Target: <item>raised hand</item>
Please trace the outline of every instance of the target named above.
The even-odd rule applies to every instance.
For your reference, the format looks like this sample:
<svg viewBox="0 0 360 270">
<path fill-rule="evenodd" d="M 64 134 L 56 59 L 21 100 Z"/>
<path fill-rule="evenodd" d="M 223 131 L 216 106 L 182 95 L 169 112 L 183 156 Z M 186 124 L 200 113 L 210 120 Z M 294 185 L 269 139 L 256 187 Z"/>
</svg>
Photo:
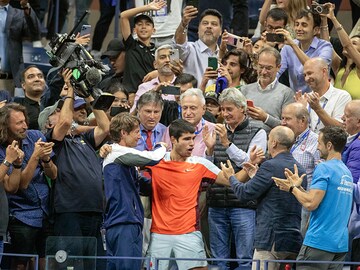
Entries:
<svg viewBox="0 0 360 270">
<path fill-rule="evenodd" d="M 227 160 L 227 165 L 222 162 L 221 162 L 220 166 L 221 164 L 221 169 L 226 179 L 228 179 L 235 174 L 234 170 L 231 164 L 230 160 Z"/>
<path fill-rule="evenodd" d="M 220 63 L 219 65 L 220 65 L 218 69 L 218 71 L 220 75 L 221 76 L 226 77 L 227 81 L 228 81 L 228 85 L 231 85 L 232 81 L 231 75 L 230 75 L 228 70 L 224 65 Z"/>
<path fill-rule="evenodd" d="M 295 186 L 300 187 L 306 174 L 304 174 L 299 177 L 298 172 L 298 168 L 296 164 L 294 164 L 294 173 L 292 173 L 292 171 L 287 168 L 285 170 L 285 175 L 288 180 Z"/>
<path fill-rule="evenodd" d="M 255 165 L 249 162 L 246 162 L 242 164 L 243 169 L 244 169 L 250 178 L 252 178 L 256 175 L 258 168 L 259 168 L 257 164 L 255 164 Z"/>
<path fill-rule="evenodd" d="M 171 61 L 169 65 L 170 65 L 170 67 L 173 73 L 177 76 L 183 73 L 183 67 L 184 69 L 183 62 L 183 61 L 179 59 L 180 60 L 175 60 Z"/>
<path fill-rule="evenodd" d="M 106 158 L 106 157 L 110 152 L 111 154 L 112 148 L 112 146 L 108 144 L 104 144 L 100 149 L 99 154 L 101 158 Z"/>
<path fill-rule="evenodd" d="M 305 96 L 307 102 L 311 108 L 315 111 L 321 108 L 320 101 L 320 97 L 318 93 L 314 92 L 310 93 L 306 93 Z"/>
<path fill-rule="evenodd" d="M 198 9 L 196 7 L 190 6 L 186 6 L 183 10 L 182 22 L 181 22 L 183 26 L 187 26 L 192 19 L 196 18 L 198 13 Z"/>
<path fill-rule="evenodd" d="M 259 107 L 253 106 L 255 107 L 248 107 L 247 114 L 252 118 L 256 120 L 265 121 L 267 117 L 267 113 L 262 109 Z"/>
<path fill-rule="evenodd" d="M 215 131 L 216 133 L 219 137 L 220 141 L 223 146 L 227 148 L 229 146 L 230 142 L 227 136 L 227 130 L 224 124 L 216 124 L 215 127 Z"/>
<path fill-rule="evenodd" d="M 148 4 L 149 10 L 152 10 L 157 11 L 166 6 L 167 2 L 165 1 L 157 1 L 156 0 L 152 1 L 152 2 Z"/>
<path fill-rule="evenodd" d="M 82 45 L 88 45 L 90 41 L 90 34 L 86 34 L 82 36 L 80 36 L 80 33 L 78 33 L 75 38 L 75 43 Z"/>
<path fill-rule="evenodd" d="M 287 168 L 285 169 L 285 173 L 286 179 L 276 178 L 278 177 L 272 177 L 272 178 L 276 184 L 280 189 L 281 190 L 286 191 L 288 192 L 291 186 L 293 186 L 300 187 L 304 178 L 306 175 L 307 174 L 303 174 L 300 178 L 298 174 L 298 169 L 296 164 L 294 164 L 294 173 L 293 173 Z"/>
<path fill-rule="evenodd" d="M 265 154 L 262 148 L 258 148 L 256 147 L 258 146 L 254 145 L 250 152 L 250 162 L 253 164 L 258 164 L 262 162 L 265 158 Z"/>
<path fill-rule="evenodd" d="M 301 90 L 298 90 L 294 96 L 295 101 L 302 104 L 302 105 L 306 107 L 307 105 L 307 100 L 305 96 L 306 95 L 303 95 Z"/>
<path fill-rule="evenodd" d="M 22 152 L 19 148 L 18 145 L 18 143 L 15 139 L 10 146 L 9 144 L 6 149 L 6 154 L 5 158 L 8 162 L 12 163 L 18 159 L 19 157 L 19 149 Z"/>
<path fill-rule="evenodd" d="M 214 146 L 215 146 L 216 140 L 216 135 L 215 131 L 210 132 L 208 127 L 209 126 L 205 125 L 203 130 L 202 132 L 203 140 L 207 148 L 209 156 L 211 154 L 212 154 Z"/>
</svg>

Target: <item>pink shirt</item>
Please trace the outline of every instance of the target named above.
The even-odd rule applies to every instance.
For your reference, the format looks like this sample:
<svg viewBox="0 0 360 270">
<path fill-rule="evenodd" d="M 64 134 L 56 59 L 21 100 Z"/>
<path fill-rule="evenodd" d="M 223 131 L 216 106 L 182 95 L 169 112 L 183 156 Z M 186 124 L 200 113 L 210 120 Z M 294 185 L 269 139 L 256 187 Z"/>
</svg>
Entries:
<svg viewBox="0 0 360 270">
<path fill-rule="evenodd" d="M 136 93 L 133 106 L 131 109 L 131 113 L 132 112 L 135 110 L 136 106 L 137 103 L 140 97 L 140 96 L 156 87 L 156 86 L 160 84 L 159 78 L 157 77 L 147 82 L 140 84 Z M 175 96 L 173 95 L 164 95 L 163 93 L 162 98 L 165 100 L 175 100 Z M 176 76 L 175 75 L 173 79 L 171 82 L 172 85 L 176 78 Z"/>
<path fill-rule="evenodd" d="M 203 140 L 203 136 L 202 132 L 205 125 L 209 127 L 209 132 L 211 132 L 215 130 L 215 124 L 207 121 L 202 118 L 202 119 L 198 124 L 196 127 L 196 131 L 195 132 L 196 136 L 194 142 L 195 143 L 194 148 L 192 154 L 192 156 L 206 157 L 205 153 L 206 149 L 206 146 Z M 172 147 L 169 134 L 169 128 L 167 128 L 164 134 L 162 141 L 168 144 L 168 151 L 171 151 Z"/>
</svg>

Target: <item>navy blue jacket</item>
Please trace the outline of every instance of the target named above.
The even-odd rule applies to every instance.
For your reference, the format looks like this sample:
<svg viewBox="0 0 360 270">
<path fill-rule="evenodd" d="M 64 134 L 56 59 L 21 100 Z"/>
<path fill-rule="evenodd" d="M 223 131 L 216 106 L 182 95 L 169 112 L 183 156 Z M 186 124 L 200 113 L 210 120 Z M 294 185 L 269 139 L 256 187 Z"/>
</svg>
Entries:
<svg viewBox="0 0 360 270">
<path fill-rule="evenodd" d="M 289 168 L 292 172 L 295 162 L 299 169 L 299 175 L 305 174 L 305 170 L 293 157 L 289 152 L 284 152 L 279 154 L 274 158 L 266 161 L 262 164 L 254 177 L 249 181 L 245 183 L 239 182 L 234 176 L 229 179 L 234 192 L 240 201 L 244 203 L 251 200 L 257 199 L 258 203 L 255 232 L 255 239 L 254 248 L 270 251 L 274 243 L 274 251 L 282 252 L 284 251 L 298 253 L 300 249 L 303 240 L 300 232 L 301 214 L 301 205 L 291 193 L 280 190 L 275 184 L 271 177 L 286 178 L 284 174 L 284 169 Z M 306 184 L 306 178 L 302 183 Z"/>
<path fill-rule="evenodd" d="M 146 178 L 139 176 L 136 166 L 152 166 L 157 164 L 162 159 L 166 152 L 166 148 L 156 144 L 154 151 L 140 151 L 133 148 L 112 144 L 112 152 L 104 159 L 103 171 L 106 201 L 105 220 L 104 224 L 106 229 L 115 225 L 124 224 L 138 224 L 143 225 L 144 217 L 144 212 L 139 193 L 140 189 L 143 193 L 146 188 L 151 192 L 150 182 L 146 182 Z"/>
</svg>

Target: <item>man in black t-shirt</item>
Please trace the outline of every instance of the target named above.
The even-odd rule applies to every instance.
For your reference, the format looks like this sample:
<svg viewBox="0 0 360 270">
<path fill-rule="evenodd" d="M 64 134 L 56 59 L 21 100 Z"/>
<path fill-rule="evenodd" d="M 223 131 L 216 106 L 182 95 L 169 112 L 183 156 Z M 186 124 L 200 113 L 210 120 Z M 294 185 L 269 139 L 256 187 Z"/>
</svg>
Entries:
<svg viewBox="0 0 360 270">
<path fill-rule="evenodd" d="M 78 237 L 97 237 L 97 255 L 103 255 L 104 253 L 100 232 L 100 228 L 103 220 L 103 202 L 102 179 L 102 170 L 100 162 L 96 154 L 96 149 L 108 135 L 109 127 L 109 121 L 104 111 L 100 110 L 93 110 L 96 119 L 98 124 L 95 128 L 80 134 L 75 134 L 73 129 L 71 128 L 74 117 L 74 91 L 70 82 L 71 74 L 71 70 L 66 69 L 63 73 L 64 81 L 68 88 L 68 92 L 64 100 L 61 110 L 58 109 L 56 104 L 51 108 L 45 108 L 39 117 L 43 123 L 38 122 L 40 126 L 46 126 L 45 121 L 50 128 L 46 134 L 47 140 L 55 143 L 54 147 L 54 151 L 56 155 L 56 163 L 58 167 L 58 174 L 54 189 L 55 224 L 54 229 L 55 235 L 59 236 Z M 84 254 L 81 246 L 74 243 L 73 255 L 84 256 L 93 256 L 94 254 Z M 90 269 L 90 266 L 85 264 L 90 260 L 84 260 L 84 269 Z M 91 96 L 84 100 L 90 103 L 93 99 Z M 76 269 L 81 268 L 77 266 Z"/>
</svg>

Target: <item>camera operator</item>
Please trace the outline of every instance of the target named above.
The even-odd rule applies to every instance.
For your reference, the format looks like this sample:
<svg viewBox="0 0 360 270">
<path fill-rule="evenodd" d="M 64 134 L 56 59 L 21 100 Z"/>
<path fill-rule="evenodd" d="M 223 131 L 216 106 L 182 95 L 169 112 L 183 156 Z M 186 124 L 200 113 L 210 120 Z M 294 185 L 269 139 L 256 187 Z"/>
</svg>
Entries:
<svg viewBox="0 0 360 270">
<path fill-rule="evenodd" d="M 68 91 L 61 110 L 55 110 L 51 118 L 40 116 L 46 109 L 38 116 L 45 121 L 52 120 L 50 131 L 46 134 L 47 140 L 55 142 L 54 149 L 57 158 L 56 161 L 58 168 L 58 173 L 54 193 L 55 223 L 54 231 L 56 236 L 64 236 L 97 237 L 97 255 L 104 254 L 100 232 L 100 227 L 102 223 L 103 205 L 102 179 L 101 166 L 100 161 L 97 156 L 95 150 L 107 136 L 109 131 L 109 120 L 106 114 L 103 110 L 93 110 L 98 126 L 86 132 L 79 134 L 72 133 L 72 123 L 75 119 L 74 104 L 78 103 L 74 98 L 74 90 L 70 81 L 72 74 L 71 70 L 65 69 L 62 74 L 68 89 Z M 85 101 L 90 102 L 94 99 L 90 95 Z M 39 123 L 41 127 L 45 123 Z M 77 254 L 82 254 L 80 250 Z"/>
</svg>

